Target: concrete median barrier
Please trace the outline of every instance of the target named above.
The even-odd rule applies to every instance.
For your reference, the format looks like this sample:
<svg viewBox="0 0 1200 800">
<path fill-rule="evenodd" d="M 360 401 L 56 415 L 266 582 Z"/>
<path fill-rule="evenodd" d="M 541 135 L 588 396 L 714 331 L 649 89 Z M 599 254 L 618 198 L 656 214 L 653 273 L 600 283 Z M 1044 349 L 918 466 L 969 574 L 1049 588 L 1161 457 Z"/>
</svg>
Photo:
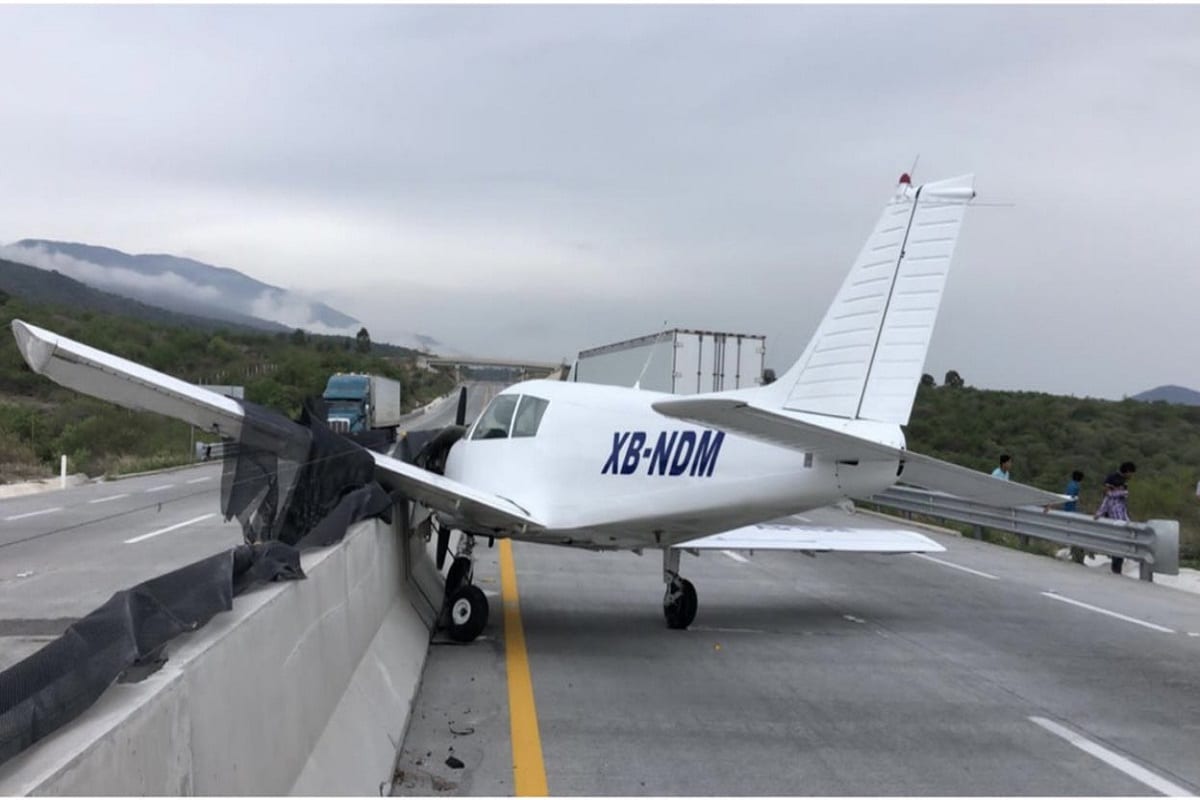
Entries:
<svg viewBox="0 0 1200 800">
<path fill-rule="evenodd" d="M 428 602 L 410 588 L 400 527 L 370 520 L 354 525 L 340 544 L 302 555 L 307 580 L 270 585 L 238 597 L 231 612 L 216 616 L 205 628 L 170 643 L 165 666 L 139 683 L 115 684 L 78 719 L 0 767 L 0 794 L 99 795 L 182 795 L 377 794 L 389 780 L 429 648 Z M 410 549 L 424 559 L 423 545 Z"/>
</svg>

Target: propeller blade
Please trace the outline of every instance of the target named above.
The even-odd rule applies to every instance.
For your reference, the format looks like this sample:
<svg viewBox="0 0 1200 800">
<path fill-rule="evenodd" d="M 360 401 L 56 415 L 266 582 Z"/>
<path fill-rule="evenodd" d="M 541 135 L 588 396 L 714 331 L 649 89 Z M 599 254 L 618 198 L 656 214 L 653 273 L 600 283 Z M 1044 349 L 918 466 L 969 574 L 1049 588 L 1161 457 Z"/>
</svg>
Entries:
<svg viewBox="0 0 1200 800">
<path fill-rule="evenodd" d="M 467 407 L 467 388 L 464 384 L 460 392 L 455 421 L 456 425 L 461 426 L 465 424 L 466 411 Z"/>
<path fill-rule="evenodd" d="M 439 526 L 437 533 L 435 566 L 439 572 L 443 567 L 447 553 L 449 544 L 449 536 L 450 532 L 448 528 Z"/>
</svg>

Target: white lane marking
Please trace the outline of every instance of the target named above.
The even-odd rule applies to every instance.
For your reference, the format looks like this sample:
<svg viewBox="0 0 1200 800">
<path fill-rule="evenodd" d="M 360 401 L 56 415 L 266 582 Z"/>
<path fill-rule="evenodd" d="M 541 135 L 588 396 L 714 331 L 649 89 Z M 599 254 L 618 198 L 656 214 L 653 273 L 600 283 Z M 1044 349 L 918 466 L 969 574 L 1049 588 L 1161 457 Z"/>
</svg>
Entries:
<svg viewBox="0 0 1200 800">
<path fill-rule="evenodd" d="M 1136 780 L 1166 796 L 1185 797 L 1193 796 L 1194 792 L 1185 789 L 1165 779 L 1125 757 L 1104 747 L 1065 727 L 1043 717 L 1029 716 L 1031 721 L 1048 731 L 1064 739 L 1071 744 L 1117 769 Z"/>
<path fill-rule="evenodd" d="M 134 537 L 123 542 L 126 544 L 133 544 L 188 526 L 215 516 L 215 512 L 213 512 L 145 534 Z"/>
<path fill-rule="evenodd" d="M 988 579 L 994 580 L 998 580 L 998 577 L 987 573 L 963 566 L 947 561 L 920 553 L 913 553 L 914 556 L 952 568 Z"/>
<path fill-rule="evenodd" d="M 1176 633 L 1172 629 L 1152 623 L 1141 620 L 1072 599 L 1050 592 L 1040 592 L 1043 596 L 1086 609 L 1164 633 Z"/>
<path fill-rule="evenodd" d="M 13 521 L 27 518 L 51 513 L 62 510 L 62 507 L 54 507 L 16 515 L 8 516 L 3 519 L 6 521 Z"/>
<path fill-rule="evenodd" d="M 89 504 L 96 504 L 105 503 L 130 496 L 126 493 L 109 496 L 88 501 Z"/>
<path fill-rule="evenodd" d="M 152 493 L 165 490 L 173 487 L 176 484 L 165 484 L 167 485 L 162 485 L 145 490 L 146 493 Z"/>
<path fill-rule="evenodd" d="M 849 614 L 842 615 L 846 620 L 857 623 L 861 624 L 865 624 L 866 620 L 857 617 Z"/>
<path fill-rule="evenodd" d="M 739 554 L 729 550 L 723 550 L 722 552 L 727 556 L 732 559 L 740 563 L 748 563 L 748 559 L 744 557 Z"/>
<path fill-rule="evenodd" d="M 210 480 L 212 476 L 206 476 L 186 481 L 187 484 L 193 484 Z"/>
<path fill-rule="evenodd" d="M 1200 632 L 1189 632 L 1188 635 L 1190 637 L 1200 637 Z"/>
</svg>

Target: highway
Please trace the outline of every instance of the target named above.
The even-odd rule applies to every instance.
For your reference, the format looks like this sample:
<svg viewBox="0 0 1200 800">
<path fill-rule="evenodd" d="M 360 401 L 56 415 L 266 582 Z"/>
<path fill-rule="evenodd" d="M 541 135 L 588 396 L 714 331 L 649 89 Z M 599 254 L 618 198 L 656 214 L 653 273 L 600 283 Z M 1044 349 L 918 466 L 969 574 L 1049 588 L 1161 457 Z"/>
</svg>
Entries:
<svg viewBox="0 0 1200 800">
<path fill-rule="evenodd" d="M 662 615 L 659 554 L 593 553 L 516 542 L 512 549 L 533 702 L 509 694 L 507 671 L 523 661 L 506 650 L 500 592 L 498 549 L 477 549 L 476 580 L 490 596 L 492 615 L 483 637 L 465 647 L 435 639 L 398 765 L 397 795 L 510 795 L 514 793 L 513 729 L 522 744 L 518 770 L 542 769 L 552 795 L 1119 795 L 1196 794 L 1200 783 L 1200 597 L 1185 592 L 946 534 L 931 533 L 948 551 L 930 556 L 893 556 L 711 553 L 683 556 L 682 571 L 698 586 L 700 611 L 691 630 L 667 630 Z M 877 519 L 829 509 L 805 513 L 812 521 L 872 525 Z M 530 741 L 540 743 L 540 759 L 530 758 Z"/>
<path fill-rule="evenodd" d="M 210 463 L 191 467 L 0 500 L 0 670 L 30 654 L 120 590 L 242 543 L 243 537 L 238 521 L 224 522 L 220 512 L 221 463 Z M 453 423 L 458 398 L 456 393 L 423 414 L 406 416 L 404 429 L 435 427 Z M 493 384 L 468 384 L 468 419 L 473 419 L 499 387 Z"/>
<path fill-rule="evenodd" d="M 491 598 L 491 620 L 482 637 L 466 646 L 435 637 L 398 763 L 397 795 L 513 795 L 515 729 L 522 771 L 542 770 L 551 795 L 1141 795 L 1198 793 L 1200 785 L 1200 600 L 1196 595 L 946 534 L 926 531 L 948 549 L 941 554 L 892 556 L 710 553 L 683 557 L 682 570 L 699 590 L 700 612 L 689 631 L 666 630 L 661 611 L 661 560 L 657 553 L 595 553 L 516 542 L 510 552 L 520 600 L 512 602 L 524 647 L 504 635 L 500 546 L 477 548 L 476 580 Z M 0 500 L 0 669 L 28 654 L 120 589 L 242 542 L 240 527 L 219 518 L 219 463 Z M 453 423 L 454 396 L 405 421 L 408 430 Z M 804 515 L 815 523 L 879 526 L 872 516 L 825 508 Z M 499 385 L 472 384 L 467 419 L 475 418 Z M 508 686 L 513 668 L 528 668 L 533 701 Z"/>
</svg>

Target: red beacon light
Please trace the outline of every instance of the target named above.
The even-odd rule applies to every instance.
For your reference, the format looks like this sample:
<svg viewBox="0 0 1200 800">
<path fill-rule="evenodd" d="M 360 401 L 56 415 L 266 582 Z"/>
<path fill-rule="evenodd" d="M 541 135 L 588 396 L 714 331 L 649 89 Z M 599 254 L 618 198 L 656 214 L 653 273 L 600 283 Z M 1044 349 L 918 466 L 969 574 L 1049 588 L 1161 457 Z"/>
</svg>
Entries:
<svg viewBox="0 0 1200 800">
<path fill-rule="evenodd" d="M 901 175 L 898 182 L 899 184 L 911 186 L 911 180 L 910 175 L 906 172 Z"/>
</svg>

